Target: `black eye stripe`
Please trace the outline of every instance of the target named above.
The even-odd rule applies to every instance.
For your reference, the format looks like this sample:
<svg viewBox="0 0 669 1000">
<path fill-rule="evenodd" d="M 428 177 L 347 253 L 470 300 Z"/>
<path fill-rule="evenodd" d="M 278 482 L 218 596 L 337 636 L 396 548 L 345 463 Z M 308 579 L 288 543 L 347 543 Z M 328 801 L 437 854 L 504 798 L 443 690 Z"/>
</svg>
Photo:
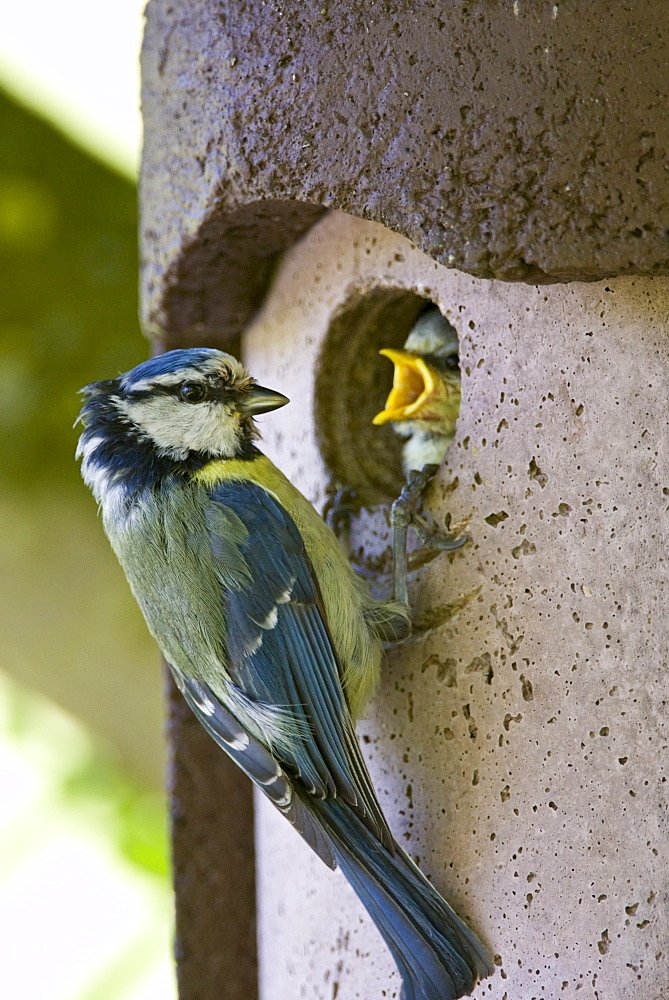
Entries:
<svg viewBox="0 0 669 1000">
<path fill-rule="evenodd" d="M 447 354 L 441 354 L 431 353 L 423 356 L 426 363 L 441 372 L 454 371 L 459 370 L 459 359 L 458 352 L 455 350 Z"/>
<path fill-rule="evenodd" d="M 151 389 L 134 390 L 130 389 L 127 390 L 127 397 L 130 402 L 141 402 L 153 398 L 157 395 L 162 395 L 169 394 L 165 392 L 163 387 L 157 386 Z"/>
<path fill-rule="evenodd" d="M 170 396 L 185 401 L 189 401 L 184 397 L 183 392 L 185 386 L 200 387 L 204 390 L 204 395 L 198 399 L 193 398 L 190 402 L 198 402 L 209 401 L 220 402 L 231 398 L 234 394 L 234 390 L 221 379 L 202 382 L 193 380 L 189 381 L 185 380 L 171 385 L 155 383 L 146 389 L 136 390 L 128 389 L 127 396 L 133 402 L 142 402 L 158 396 Z"/>
</svg>

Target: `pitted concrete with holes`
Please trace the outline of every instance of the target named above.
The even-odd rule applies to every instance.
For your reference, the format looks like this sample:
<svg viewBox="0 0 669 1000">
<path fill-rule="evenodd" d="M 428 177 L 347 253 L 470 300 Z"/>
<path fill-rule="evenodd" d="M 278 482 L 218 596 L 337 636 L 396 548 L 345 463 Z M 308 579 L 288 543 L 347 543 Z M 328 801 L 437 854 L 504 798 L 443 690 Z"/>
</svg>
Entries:
<svg viewBox="0 0 669 1000">
<path fill-rule="evenodd" d="M 144 154 L 142 168 L 142 313 L 146 326 L 159 326 L 164 334 L 196 337 L 201 330 L 239 331 L 250 308 L 260 301 L 273 256 L 308 228 L 320 211 L 332 207 L 378 222 L 410 238 L 434 259 L 479 277 L 548 282 L 598 278 L 619 273 L 666 274 L 669 268 L 667 51 L 668 21 L 665 3 L 592 1 L 585 3 L 406 2 L 353 4 L 348 0 L 273 3 L 242 0 L 191 0 L 184 6 L 169 0 L 150 0 L 143 56 Z"/>
<path fill-rule="evenodd" d="M 665 403 L 669 395 L 669 281 L 639 277 L 539 288 L 479 280 L 437 265 L 402 238 L 374 225 L 334 213 L 319 223 L 285 258 L 260 315 L 244 339 L 245 360 L 259 380 L 291 396 L 291 406 L 260 419 L 264 448 L 316 505 L 322 505 L 330 472 L 323 463 L 314 418 L 314 383 L 332 320 L 349 310 L 365 325 L 364 296 L 410 292 L 436 302 L 460 333 L 464 397 L 455 440 L 425 506 L 436 522 L 468 520 L 471 543 L 422 565 L 410 577 L 417 629 L 412 639 L 390 652 L 380 691 L 359 731 L 375 784 L 394 831 L 460 913 L 470 921 L 498 957 L 498 971 L 474 995 L 499 1000 L 642 1000 L 669 995 L 669 837 L 666 772 L 669 738 L 667 660 L 669 462 Z M 379 937 L 342 876 L 327 871 L 272 809 L 260 801 L 257 819 L 262 998 L 302 997 L 326 1000 L 399 996 L 399 979 Z M 377 509 L 356 520 L 350 541 L 355 560 L 378 588 L 388 588 L 389 542 L 385 514 Z M 358 427 L 348 446 L 362 450 L 376 429 Z M 400 343 L 404 333 L 386 312 L 388 339 Z M 364 378 L 354 365 L 340 372 L 342 385 Z M 382 404 L 388 382 L 375 388 Z"/>
</svg>

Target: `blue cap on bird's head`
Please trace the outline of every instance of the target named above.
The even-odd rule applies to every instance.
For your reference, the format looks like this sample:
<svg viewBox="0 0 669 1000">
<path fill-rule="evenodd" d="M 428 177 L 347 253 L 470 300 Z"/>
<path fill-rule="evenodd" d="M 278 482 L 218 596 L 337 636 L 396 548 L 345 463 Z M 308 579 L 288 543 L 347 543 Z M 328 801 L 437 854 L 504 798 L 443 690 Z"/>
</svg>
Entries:
<svg viewBox="0 0 669 1000">
<path fill-rule="evenodd" d="M 144 361 L 120 377 L 121 383 L 124 389 L 131 389 L 133 385 L 183 371 L 193 372 L 198 371 L 206 372 L 218 358 L 223 357 L 236 361 L 233 357 L 213 348 L 187 348 L 171 350 Z"/>
</svg>

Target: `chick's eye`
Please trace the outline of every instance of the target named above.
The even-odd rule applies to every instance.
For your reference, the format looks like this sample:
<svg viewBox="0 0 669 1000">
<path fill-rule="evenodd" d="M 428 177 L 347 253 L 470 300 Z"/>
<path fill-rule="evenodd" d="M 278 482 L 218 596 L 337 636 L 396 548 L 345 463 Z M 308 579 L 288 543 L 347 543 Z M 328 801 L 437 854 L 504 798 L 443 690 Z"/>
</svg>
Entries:
<svg viewBox="0 0 669 1000">
<path fill-rule="evenodd" d="M 452 354 L 444 359 L 444 363 L 446 368 L 450 370 L 459 370 L 460 367 L 459 362 L 459 358 L 457 354 Z"/>
<path fill-rule="evenodd" d="M 197 403 L 202 401 L 206 395 L 206 389 L 202 384 L 185 382 L 179 389 L 179 395 L 182 400 L 189 403 Z"/>
</svg>

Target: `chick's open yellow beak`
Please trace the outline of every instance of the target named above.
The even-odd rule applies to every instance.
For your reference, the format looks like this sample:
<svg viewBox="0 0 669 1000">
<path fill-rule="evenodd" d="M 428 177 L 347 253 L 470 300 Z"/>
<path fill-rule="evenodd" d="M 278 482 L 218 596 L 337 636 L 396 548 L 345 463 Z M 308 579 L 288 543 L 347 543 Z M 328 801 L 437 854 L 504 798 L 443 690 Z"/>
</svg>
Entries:
<svg viewBox="0 0 669 1000">
<path fill-rule="evenodd" d="M 379 353 L 392 361 L 395 367 L 394 372 L 393 386 L 386 400 L 386 407 L 374 417 L 372 423 L 377 426 L 392 421 L 409 420 L 418 417 L 427 404 L 440 390 L 434 375 L 423 359 L 418 356 L 401 350 L 383 349 Z"/>
</svg>

